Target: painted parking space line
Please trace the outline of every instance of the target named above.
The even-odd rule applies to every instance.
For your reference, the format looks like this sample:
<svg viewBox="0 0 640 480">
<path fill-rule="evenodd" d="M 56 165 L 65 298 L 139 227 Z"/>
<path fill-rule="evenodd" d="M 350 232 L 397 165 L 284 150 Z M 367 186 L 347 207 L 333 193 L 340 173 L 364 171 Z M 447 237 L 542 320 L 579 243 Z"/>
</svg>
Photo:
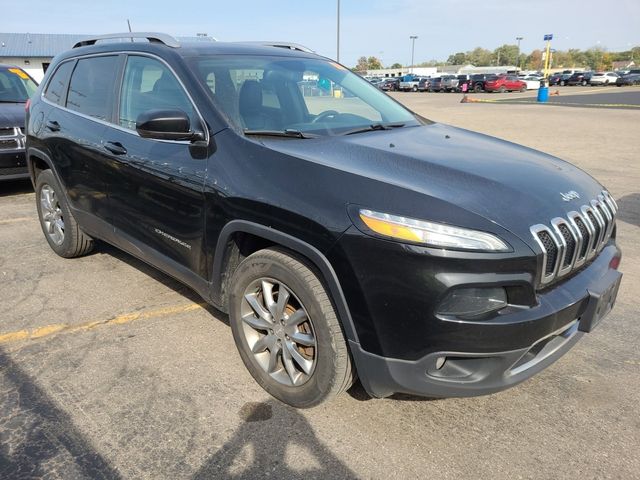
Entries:
<svg viewBox="0 0 640 480">
<path fill-rule="evenodd" d="M 0 345 L 22 341 L 39 339 L 53 336 L 60 333 L 78 333 L 105 326 L 121 325 L 136 321 L 164 317 L 172 315 L 194 311 L 202 309 L 208 304 L 205 303 L 191 303 L 187 304 L 175 305 L 154 310 L 122 314 L 107 320 L 103 320 L 89 321 L 78 324 L 53 324 L 31 329 L 26 329 L 4 333 L 0 333 Z"/>
<path fill-rule="evenodd" d="M 0 219 L 0 225 L 6 224 L 19 223 L 35 220 L 37 218 L 32 216 L 30 217 L 21 217 L 5 219 Z"/>
</svg>

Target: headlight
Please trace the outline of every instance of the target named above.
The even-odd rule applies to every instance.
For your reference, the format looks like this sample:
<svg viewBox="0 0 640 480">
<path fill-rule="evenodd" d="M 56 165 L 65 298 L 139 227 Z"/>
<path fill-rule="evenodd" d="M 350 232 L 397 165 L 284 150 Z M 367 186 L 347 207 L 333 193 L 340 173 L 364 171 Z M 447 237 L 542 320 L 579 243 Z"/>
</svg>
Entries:
<svg viewBox="0 0 640 480">
<path fill-rule="evenodd" d="M 358 212 L 361 219 L 372 231 L 384 236 L 400 240 L 423 244 L 439 248 L 449 248 L 465 250 L 502 252 L 511 250 L 509 246 L 497 236 L 484 232 L 432 222 L 424 221 L 362 209 Z"/>
</svg>

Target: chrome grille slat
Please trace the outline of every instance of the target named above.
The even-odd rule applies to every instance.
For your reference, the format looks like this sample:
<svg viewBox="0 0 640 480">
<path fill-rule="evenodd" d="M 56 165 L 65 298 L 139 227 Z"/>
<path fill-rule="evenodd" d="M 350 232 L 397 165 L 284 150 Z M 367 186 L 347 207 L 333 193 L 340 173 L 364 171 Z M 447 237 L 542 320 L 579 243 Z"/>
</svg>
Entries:
<svg viewBox="0 0 640 480">
<path fill-rule="evenodd" d="M 533 225 L 530 229 L 534 239 L 542 251 L 542 266 L 539 281 L 542 285 L 549 283 L 556 279 L 567 275 L 583 265 L 597 255 L 608 242 L 615 226 L 615 218 L 618 208 L 612 196 L 605 189 L 597 197 L 581 207 L 579 211 L 570 211 L 566 217 L 555 217 L 550 222 L 550 227 L 544 224 Z"/>
</svg>

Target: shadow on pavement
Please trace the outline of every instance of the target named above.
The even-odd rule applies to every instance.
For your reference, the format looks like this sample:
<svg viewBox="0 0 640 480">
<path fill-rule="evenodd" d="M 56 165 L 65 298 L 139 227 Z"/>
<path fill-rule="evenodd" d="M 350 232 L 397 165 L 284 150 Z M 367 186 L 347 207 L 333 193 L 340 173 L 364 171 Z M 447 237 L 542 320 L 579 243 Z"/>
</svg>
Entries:
<svg viewBox="0 0 640 480">
<path fill-rule="evenodd" d="M 253 479 L 269 477 L 279 479 L 303 478 L 307 480 L 314 479 L 349 479 L 358 477 L 319 440 L 305 417 L 295 409 L 284 405 L 273 399 L 263 403 L 251 402 L 244 405 L 239 413 L 244 421 L 227 442 L 212 455 L 193 476 L 194 480 L 215 479 Z"/>
<path fill-rule="evenodd" d="M 156 268 L 149 265 L 143 261 L 113 246 L 103 242 L 99 242 L 96 247 L 93 253 L 100 253 L 107 254 L 127 264 L 157 281 L 189 300 L 195 303 L 200 303 L 212 316 L 229 327 L 228 315 L 208 303 L 204 304 L 205 300 L 192 289 L 181 282 L 164 273 Z"/>
<path fill-rule="evenodd" d="M 94 448 L 88 438 L 75 427 L 69 415 L 58 407 L 27 373 L 22 370 L 7 354 L 0 349 L 0 478 L 17 480 L 21 479 L 46 478 L 53 473 L 59 478 L 117 479 L 121 478 L 117 471 Z"/>
<path fill-rule="evenodd" d="M 620 198 L 617 201 L 619 207 L 619 211 L 617 215 L 618 219 L 625 222 L 636 226 L 640 226 L 640 193 L 633 193 Z"/>
<path fill-rule="evenodd" d="M 0 182 L 0 197 L 9 196 L 20 194 L 31 193 L 34 191 L 30 179 L 23 179 L 25 180 L 20 180 L 4 181 Z"/>
</svg>

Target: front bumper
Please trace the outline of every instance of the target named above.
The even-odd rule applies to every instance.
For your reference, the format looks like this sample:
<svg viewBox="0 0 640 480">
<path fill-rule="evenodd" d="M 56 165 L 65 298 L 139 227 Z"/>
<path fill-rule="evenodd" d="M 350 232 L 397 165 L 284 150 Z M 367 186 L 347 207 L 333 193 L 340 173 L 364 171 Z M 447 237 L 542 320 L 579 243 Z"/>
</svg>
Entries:
<svg viewBox="0 0 640 480">
<path fill-rule="evenodd" d="M 26 162 L 26 158 L 24 149 L 18 150 L 0 150 L 0 181 L 29 178 L 28 168 Z"/>
<path fill-rule="evenodd" d="M 385 397 L 397 392 L 432 397 L 462 397 L 488 394 L 503 390 L 524 381 L 550 365 L 571 349 L 586 331 L 591 331 L 595 314 L 599 319 L 607 313 L 614 299 L 622 274 L 610 266 L 612 259 L 621 257 L 618 249 L 612 241 L 590 265 L 563 282 L 537 293 L 538 303 L 534 307 L 512 310 L 503 315 L 496 321 L 480 322 L 449 322 L 450 335 L 441 332 L 442 346 L 433 348 L 418 358 L 395 358 L 366 351 L 359 342 L 350 341 L 350 347 L 362 384 L 369 394 L 375 397 Z M 597 312 L 602 303 L 597 300 L 604 295 L 608 296 L 606 311 Z M 491 342 L 483 341 L 490 338 Z"/>
</svg>

